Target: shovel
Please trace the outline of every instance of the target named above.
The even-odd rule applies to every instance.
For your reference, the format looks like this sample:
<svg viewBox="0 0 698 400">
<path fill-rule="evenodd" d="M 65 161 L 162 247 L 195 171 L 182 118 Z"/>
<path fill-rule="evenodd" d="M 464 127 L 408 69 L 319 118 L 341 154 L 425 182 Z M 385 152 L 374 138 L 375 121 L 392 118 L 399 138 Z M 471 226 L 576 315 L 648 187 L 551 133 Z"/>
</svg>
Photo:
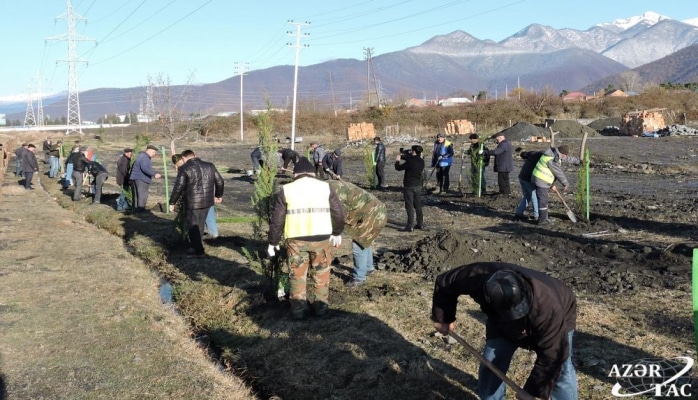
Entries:
<svg viewBox="0 0 698 400">
<path fill-rule="evenodd" d="M 453 331 L 449 331 L 449 335 L 459 343 L 470 353 L 474 356 L 484 365 L 489 369 L 499 378 L 507 384 L 519 396 L 517 397 L 523 400 L 535 400 L 535 398 L 510 379 L 498 368 L 490 361 L 488 360 L 474 348 L 465 341 L 460 335 Z"/>
<path fill-rule="evenodd" d="M 561 200 L 563 204 L 566 209 L 566 213 L 570 220 L 575 223 L 577 222 L 577 218 L 572 210 L 569 208 L 561 194 L 559 192 L 556 186 L 553 185 L 552 188 L 553 192 L 555 192 L 560 200 Z"/>
</svg>

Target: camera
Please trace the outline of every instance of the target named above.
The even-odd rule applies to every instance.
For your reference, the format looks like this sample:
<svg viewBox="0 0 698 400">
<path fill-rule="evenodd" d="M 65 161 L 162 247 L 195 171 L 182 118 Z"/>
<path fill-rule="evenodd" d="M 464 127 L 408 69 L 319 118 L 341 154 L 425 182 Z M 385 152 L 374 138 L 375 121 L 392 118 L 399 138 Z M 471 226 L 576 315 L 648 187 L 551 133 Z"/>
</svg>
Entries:
<svg viewBox="0 0 698 400">
<path fill-rule="evenodd" d="M 399 147 L 399 153 L 402 159 L 405 159 L 411 156 L 412 154 L 411 149 L 406 149 L 401 147 L 400 149 Z"/>
</svg>

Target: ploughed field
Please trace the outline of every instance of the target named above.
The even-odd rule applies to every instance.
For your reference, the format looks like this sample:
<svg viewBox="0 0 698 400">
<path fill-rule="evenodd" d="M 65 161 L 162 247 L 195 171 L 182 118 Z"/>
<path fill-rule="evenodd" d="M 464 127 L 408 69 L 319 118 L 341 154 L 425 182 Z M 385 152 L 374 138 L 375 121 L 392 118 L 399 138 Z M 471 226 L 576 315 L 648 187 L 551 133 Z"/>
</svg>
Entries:
<svg viewBox="0 0 698 400">
<path fill-rule="evenodd" d="M 286 304 L 258 299 L 246 312 L 262 342 L 250 349 L 238 344 L 240 333 L 223 336 L 224 359 L 263 393 L 281 398 L 383 398 L 390 395 L 406 398 L 474 398 L 478 362 L 457 345 L 434 336 L 429 319 L 431 292 L 436 274 L 475 261 L 506 261 L 544 271 L 570 285 L 580 298 L 579 323 L 575 346 L 575 364 L 579 370 L 581 398 L 608 398 L 614 380 L 607 375 L 612 365 L 645 358 L 670 358 L 680 355 L 695 356 L 691 302 L 691 250 L 698 245 L 698 163 L 695 137 L 636 138 L 624 137 L 592 137 L 586 142 L 591 154 L 590 220 L 578 212 L 579 223 L 570 222 L 560 201 L 551 193 L 550 210 L 555 223 L 542 227 L 528 221 L 518 222 L 512 217 L 520 196 L 517 176 L 522 160 L 515 156 L 516 171 L 511 174 L 513 196 L 474 196 L 469 187 L 469 159 L 457 160 L 452 165 L 450 194 L 440 195 L 426 194 L 423 199 L 426 231 L 400 232 L 406 220 L 401 191 L 402 175 L 391 166 L 398 149 L 416 143 L 388 143 L 388 189 L 372 192 L 388 206 L 389 222 L 374 246 L 377 271 L 362 288 L 350 290 L 341 285 L 349 279 L 352 263 L 348 241 L 336 254 L 330 298 L 333 314 L 329 319 L 291 322 Z M 201 148 L 201 157 L 227 167 L 225 209 L 251 215 L 250 197 L 254 181 L 243 173 L 250 168 L 249 146 Z M 459 314 L 458 329 L 476 348 L 483 344 L 482 314 L 464 297 Z M 365 187 L 362 147 L 344 147 L 344 178 Z M 536 356 L 520 350 L 509 374 L 522 385 Z M 578 177 L 576 167 L 565 167 L 571 190 L 565 195 L 567 203 L 574 208 Z M 486 173 L 488 192 L 496 192 L 497 179 L 490 166 Z M 558 138 L 578 155 L 581 139 Z M 541 149 L 549 144 L 513 143 L 525 150 Z M 236 234 L 239 246 L 245 246 L 245 234 Z M 247 292 L 260 294 L 262 284 Z M 466 140 L 456 138 L 457 149 Z M 303 153 L 306 146 L 298 144 L 296 149 Z M 431 171 L 427 154 L 427 178 Z M 426 186 L 434 187 L 434 175 Z M 261 252 L 266 243 L 256 243 Z M 326 151 L 336 147 L 326 143 Z M 423 144 L 428 152 L 430 140 Z"/>
</svg>

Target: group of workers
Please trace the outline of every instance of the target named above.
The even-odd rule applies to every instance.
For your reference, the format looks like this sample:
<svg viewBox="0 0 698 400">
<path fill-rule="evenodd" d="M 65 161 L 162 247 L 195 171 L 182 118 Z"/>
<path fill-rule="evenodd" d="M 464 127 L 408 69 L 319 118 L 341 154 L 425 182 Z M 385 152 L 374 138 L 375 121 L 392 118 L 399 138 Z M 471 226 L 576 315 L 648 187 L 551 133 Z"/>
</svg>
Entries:
<svg viewBox="0 0 698 400">
<path fill-rule="evenodd" d="M 443 334 L 455 331 L 456 311 L 459 295 L 469 295 L 487 316 L 484 356 L 490 364 L 481 364 L 477 390 L 481 399 L 504 399 L 505 385 L 492 366 L 505 374 L 517 347 L 536 351 L 536 361 L 522 392 L 515 395 L 520 399 L 577 399 L 577 385 L 574 367 L 571 360 L 573 335 L 576 323 L 576 300 L 572 291 L 561 282 L 543 273 L 517 265 L 500 262 L 478 262 L 447 271 L 437 277 L 433 295 L 431 319 L 436 330 Z M 321 318 L 328 314 L 331 252 L 342 245 L 342 233 L 351 235 L 354 266 L 351 280 L 344 285 L 348 288 L 362 287 L 374 269 L 372 245 L 387 222 L 386 206 L 372 193 L 342 179 L 341 148 L 324 155 L 321 145 L 313 142 L 311 159 L 283 149 L 278 152 L 285 170 L 293 162 L 293 180 L 281 186 L 277 194 L 270 221 L 267 252 L 273 258 L 283 244 L 289 268 L 289 301 L 293 318 L 301 320 L 312 314 Z M 185 217 L 194 258 L 205 255 L 201 240 L 208 211 L 223 200 L 223 180 L 213 164 L 200 160 L 190 149 L 177 159 L 178 171 L 170 200 L 170 210 L 180 203 L 186 208 Z M 568 155 L 570 149 L 565 145 L 543 151 L 521 153 L 525 161 L 519 177 L 523 194 L 515 215 L 522 219 L 527 205 L 533 205 L 533 216 L 543 223 L 548 220 L 547 191 L 558 179 L 567 190 L 568 184 L 560 163 L 578 164 L 579 160 Z M 408 218 L 405 230 L 424 229 L 421 200 L 424 165 L 422 145 L 415 145 L 396 156 L 395 170 L 404 171 L 403 190 Z M 509 194 L 507 161 L 496 163 L 504 157 L 511 157 L 511 146 L 502 135 L 495 135 L 500 149 L 490 150 L 480 143 L 477 136 L 470 136 L 471 173 L 480 171 L 473 183 L 484 189 L 484 175 L 481 170 L 494 155 L 500 193 Z M 157 148 L 149 145 L 137 158 L 142 160 L 137 172 L 131 159 L 132 149 L 126 149 L 117 162 L 117 183 L 124 186 L 128 181 L 136 190 L 137 209 L 143 209 L 147 198 L 147 184 L 133 181 L 141 179 L 138 174 L 145 174 L 151 179 L 160 177 L 148 165 Z M 434 144 L 431 165 L 436 168 L 439 194 L 449 191 L 449 171 L 454 155 L 452 143 L 439 133 Z M 82 167 L 94 167 L 98 184 L 106 179 L 106 169 L 95 167 L 79 147 L 73 179 L 81 182 Z M 374 141 L 378 188 L 385 187 L 385 147 L 378 137 Z M 256 170 L 263 167 L 263 155 L 257 148 L 251 156 Z M 307 296 L 307 279 L 312 281 L 312 299 Z M 324 173 L 333 179 L 324 180 Z"/>
</svg>

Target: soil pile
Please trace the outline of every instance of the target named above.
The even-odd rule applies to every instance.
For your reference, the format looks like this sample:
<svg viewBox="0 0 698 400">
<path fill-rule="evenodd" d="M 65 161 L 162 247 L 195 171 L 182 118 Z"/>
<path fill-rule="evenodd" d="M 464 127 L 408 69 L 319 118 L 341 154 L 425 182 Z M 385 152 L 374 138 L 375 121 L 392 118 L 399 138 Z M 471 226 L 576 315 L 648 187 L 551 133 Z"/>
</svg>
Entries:
<svg viewBox="0 0 698 400">
<path fill-rule="evenodd" d="M 582 138 L 586 132 L 588 137 L 599 136 L 598 132 L 591 128 L 573 120 L 556 120 L 551 126 L 554 132 L 559 132 L 559 135 L 556 137 L 567 138 Z"/>
<path fill-rule="evenodd" d="M 598 119 L 592 122 L 587 125 L 588 127 L 600 132 L 607 128 L 615 127 L 616 129 L 620 126 L 621 122 L 621 117 L 612 117 L 610 118 L 604 118 Z"/>
<path fill-rule="evenodd" d="M 549 137 L 550 133 L 549 131 L 529 123 L 525 122 L 519 122 L 511 127 L 502 131 L 507 139 L 511 141 L 526 141 L 530 140 L 531 136 L 542 136 Z"/>
<path fill-rule="evenodd" d="M 439 274 L 459 266 L 475 262 L 492 261 L 518 262 L 523 265 L 549 273 L 583 292 L 600 294 L 633 291 L 646 287 L 655 288 L 663 287 L 674 288 L 684 281 L 683 277 L 690 271 L 690 266 L 682 262 L 681 245 L 669 252 L 659 251 L 648 246 L 609 244 L 600 244 L 596 238 L 576 242 L 565 240 L 565 233 L 560 232 L 558 237 L 533 233 L 523 236 L 519 235 L 503 238 L 455 234 L 449 231 L 442 231 L 424 238 L 403 253 L 386 252 L 379 259 L 377 269 L 395 272 L 410 272 L 418 274 L 428 281 L 434 281 Z M 610 232 L 611 226 L 598 226 L 607 229 L 603 232 Z"/>
</svg>

